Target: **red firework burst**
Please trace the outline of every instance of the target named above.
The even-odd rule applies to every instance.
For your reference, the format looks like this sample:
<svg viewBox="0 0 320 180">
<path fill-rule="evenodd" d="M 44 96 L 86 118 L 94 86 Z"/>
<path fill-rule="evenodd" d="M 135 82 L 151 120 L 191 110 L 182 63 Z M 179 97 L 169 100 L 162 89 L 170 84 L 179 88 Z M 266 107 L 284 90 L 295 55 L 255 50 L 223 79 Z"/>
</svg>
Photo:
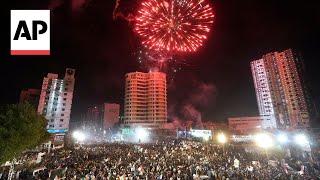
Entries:
<svg viewBox="0 0 320 180">
<path fill-rule="evenodd" d="M 139 36 L 144 46 L 150 49 L 160 51 L 166 51 L 174 53 L 181 52 L 194 52 L 202 45 L 207 36 L 210 31 L 210 28 L 213 22 L 214 16 L 212 8 L 207 0 L 143 0 L 136 16 L 135 27 L 134 29 Z"/>
</svg>

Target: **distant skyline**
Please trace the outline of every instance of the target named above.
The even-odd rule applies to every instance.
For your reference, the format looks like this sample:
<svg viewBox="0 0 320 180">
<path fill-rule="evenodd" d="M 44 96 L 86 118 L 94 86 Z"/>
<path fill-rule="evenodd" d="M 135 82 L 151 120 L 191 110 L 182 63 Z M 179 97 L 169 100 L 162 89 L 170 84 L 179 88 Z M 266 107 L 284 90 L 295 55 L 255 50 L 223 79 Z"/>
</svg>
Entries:
<svg viewBox="0 0 320 180">
<path fill-rule="evenodd" d="M 121 114 L 123 110 L 125 73 L 144 70 L 139 64 L 136 55 L 139 48 L 136 44 L 137 39 L 132 31 L 132 26 L 122 19 L 114 20 L 113 15 L 114 1 L 96 0 L 92 1 L 80 0 L 67 1 L 57 0 L 36 0 L 24 1 L 12 0 L 1 13 L 2 25 L 0 56 L 0 78 L 2 85 L 0 89 L 0 104 L 17 103 L 22 89 L 34 88 L 41 89 L 42 79 L 48 73 L 57 73 L 63 76 L 65 68 L 76 68 L 76 79 L 71 119 L 75 121 L 80 120 L 80 115 L 88 106 L 105 102 L 121 103 Z M 250 116 L 258 116 L 258 110 L 253 81 L 250 70 L 250 62 L 259 58 L 266 53 L 293 48 L 302 53 L 306 69 L 306 75 L 311 88 L 311 94 L 319 110 L 320 102 L 320 73 L 319 69 L 320 49 L 319 43 L 320 39 L 320 18 L 319 3 L 315 2 L 302 3 L 302 2 L 272 0 L 264 1 L 257 1 L 253 0 L 243 1 L 230 0 L 230 1 L 217 0 L 212 2 L 215 13 L 215 19 L 209 39 L 198 52 L 190 55 L 182 55 L 187 65 L 182 65 L 181 70 L 174 74 L 174 79 L 168 86 L 168 116 L 184 118 L 183 114 L 186 106 L 192 105 L 194 109 L 202 113 L 202 120 L 226 121 L 227 117 Z M 10 21 L 10 9 L 48 9 L 52 9 L 52 42 L 51 46 L 52 55 L 48 57 L 22 56 L 9 56 L 10 39 L 9 35 Z M 134 12 L 133 2 L 129 0 L 121 0 L 120 10 Z"/>
</svg>

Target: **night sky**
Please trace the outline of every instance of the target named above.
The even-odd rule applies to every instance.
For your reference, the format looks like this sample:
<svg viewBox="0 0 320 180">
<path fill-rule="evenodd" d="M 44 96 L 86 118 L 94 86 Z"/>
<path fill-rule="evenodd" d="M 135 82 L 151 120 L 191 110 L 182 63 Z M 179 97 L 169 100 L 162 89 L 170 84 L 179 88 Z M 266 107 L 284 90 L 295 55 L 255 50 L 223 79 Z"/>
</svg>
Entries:
<svg viewBox="0 0 320 180">
<path fill-rule="evenodd" d="M 1 11 L 2 24 L 1 29 L 0 74 L 1 85 L 0 92 L 0 103 L 5 104 L 18 102 L 20 91 L 27 88 L 41 88 L 42 79 L 48 72 L 57 73 L 63 77 L 66 67 L 76 68 L 76 82 L 72 113 L 72 120 L 77 121 L 81 112 L 89 105 L 107 102 L 114 102 L 123 103 L 124 89 L 124 76 L 126 72 L 139 71 L 144 68 L 139 65 L 135 54 L 139 49 L 136 37 L 132 30 L 132 25 L 123 19 L 114 20 L 112 15 L 116 0 L 75 0 L 71 1 L 55 0 L 48 1 L 44 0 L 14 0 Z M 180 71 L 169 77 L 174 79 L 169 82 L 168 90 L 169 102 L 169 117 L 184 119 L 184 110 L 191 105 L 195 111 L 202 112 L 202 120 L 219 121 L 225 121 L 227 117 L 242 116 L 253 116 L 258 115 L 258 111 L 253 82 L 250 69 L 250 61 L 260 58 L 263 54 L 273 51 L 280 51 L 290 48 L 298 49 L 303 55 L 307 71 L 306 76 L 310 84 L 312 97 L 319 108 L 320 102 L 320 73 L 319 69 L 320 49 L 320 3 L 315 1 L 303 2 L 271 0 L 266 1 L 248 0 L 217 0 L 212 2 L 215 12 L 215 20 L 209 39 L 198 52 L 188 55 L 182 55 L 187 65 L 182 65 Z M 52 39 L 51 47 L 52 56 L 10 56 L 10 9 L 52 9 L 51 22 Z M 126 14 L 136 12 L 136 1 L 130 0 L 122 0 L 118 11 Z"/>
</svg>

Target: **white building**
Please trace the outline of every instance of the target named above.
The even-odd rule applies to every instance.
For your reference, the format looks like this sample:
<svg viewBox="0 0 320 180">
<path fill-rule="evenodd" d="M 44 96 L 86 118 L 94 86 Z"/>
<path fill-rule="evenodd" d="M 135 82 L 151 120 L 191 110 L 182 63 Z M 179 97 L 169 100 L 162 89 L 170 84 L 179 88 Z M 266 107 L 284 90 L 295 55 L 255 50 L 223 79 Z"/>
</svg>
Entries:
<svg viewBox="0 0 320 180">
<path fill-rule="evenodd" d="M 274 112 L 274 107 L 272 102 L 271 93 L 268 81 L 267 74 L 263 59 L 261 59 L 251 62 L 251 68 L 253 76 L 255 89 L 256 89 L 256 95 L 258 103 L 259 112 L 261 116 L 262 117 L 266 117 L 264 121 L 260 122 L 263 124 L 261 124 L 264 129 L 270 128 L 272 129 L 277 127 L 277 125 Z"/>
<path fill-rule="evenodd" d="M 265 55 L 261 59 L 251 62 L 251 68 L 253 76 L 256 92 L 260 115 L 268 118 L 270 121 L 266 120 L 263 124 L 263 128 L 276 128 L 287 129 L 304 128 L 309 127 L 309 118 L 310 120 L 308 104 L 306 97 L 307 92 L 304 86 L 303 69 L 302 61 L 299 55 L 290 49 L 280 52 L 272 52 Z"/>
<path fill-rule="evenodd" d="M 124 123 L 131 126 L 142 126 L 158 128 L 164 125 L 167 121 L 167 101 L 166 74 L 161 72 L 150 72 L 148 73 L 136 72 L 126 74 L 125 95 L 125 100 L 124 111 L 125 119 Z"/>
<path fill-rule="evenodd" d="M 48 73 L 47 77 L 44 77 L 41 92 L 38 109 L 38 113 L 43 114 L 48 121 L 47 127 L 49 133 L 63 133 L 68 131 L 72 104 L 73 95 L 75 79 L 74 76 L 76 70 L 67 68 L 65 73 L 65 77 L 63 79 L 59 79 L 57 74 Z"/>
</svg>

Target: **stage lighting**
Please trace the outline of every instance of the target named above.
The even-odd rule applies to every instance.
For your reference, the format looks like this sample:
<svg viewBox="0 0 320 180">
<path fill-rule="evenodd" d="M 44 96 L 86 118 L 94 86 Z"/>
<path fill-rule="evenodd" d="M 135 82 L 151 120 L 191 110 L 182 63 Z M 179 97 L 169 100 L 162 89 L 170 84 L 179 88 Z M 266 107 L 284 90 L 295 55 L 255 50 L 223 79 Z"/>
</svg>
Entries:
<svg viewBox="0 0 320 180">
<path fill-rule="evenodd" d="M 217 139 L 219 143 L 224 144 L 227 142 L 227 139 L 224 133 L 220 133 L 217 135 Z"/>
<path fill-rule="evenodd" d="M 272 137 L 268 134 L 264 133 L 259 133 L 261 134 L 257 134 L 255 137 L 255 141 L 258 146 L 265 149 L 271 148 L 274 144 Z"/>
<path fill-rule="evenodd" d="M 147 129 L 139 127 L 140 128 L 136 128 L 135 133 L 136 135 L 136 139 L 137 137 L 138 141 L 144 142 L 148 140 L 149 135 L 149 131 Z"/>
<path fill-rule="evenodd" d="M 295 143 L 301 146 L 304 146 L 309 144 L 309 142 L 307 136 L 304 134 L 296 134 L 294 138 Z"/>
<path fill-rule="evenodd" d="M 288 137 L 285 133 L 281 133 L 277 135 L 277 141 L 282 144 L 284 144 L 288 142 Z"/>
<path fill-rule="evenodd" d="M 86 136 L 83 132 L 79 131 L 74 131 L 72 135 L 72 136 L 75 140 L 79 142 L 83 142 L 86 138 Z"/>
</svg>

